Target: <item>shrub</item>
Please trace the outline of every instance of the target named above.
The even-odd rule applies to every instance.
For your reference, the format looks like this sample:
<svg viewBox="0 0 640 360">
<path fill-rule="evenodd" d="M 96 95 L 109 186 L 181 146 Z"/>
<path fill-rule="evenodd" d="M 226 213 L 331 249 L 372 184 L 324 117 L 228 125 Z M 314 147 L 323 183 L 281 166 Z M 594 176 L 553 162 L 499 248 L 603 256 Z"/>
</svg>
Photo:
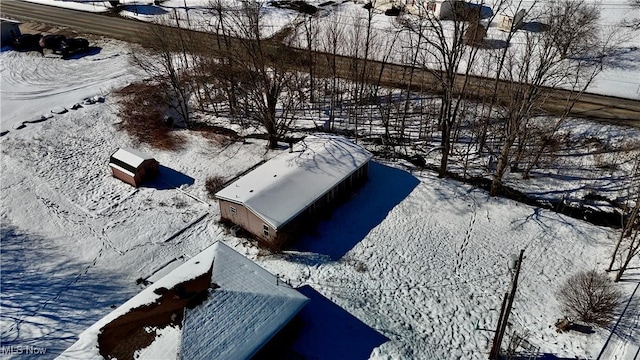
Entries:
<svg viewBox="0 0 640 360">
<path fill-rule="evenodd" d="M 469 25 L 465 31 L 464 36 L 464 44 L 470 46 L 479 46 L 483 45 L 487 32 L 486 28 L 481 24 L 476 22 Z"/>
<path fill-rule="evenodd" d="M 162 89 L 167 85 L 142 82 L 138 82 L 129 85 L 113 93 L 118 97 L 118 115 L 122 120 L 122 128 L 134 139 L 139 142 L 148 144 L 159 149 L 173 150 L 181 148 L 183 139 L 166 123 L 166 115 L 169 108 Z"/>
<path fill-rule="evenodd" d="M 621 299 L 621 294 L 615 287 L 613 282 L 604 274 L 600 274 L 594 270 L 577 273 L 570 277 L 559 292 L 558 297 L 568 315 L 580 321 L 598 326 L 604 327 L 608 326 L 615 317 L 616 311 Z"/>
<path fill-rule="evenodd" d="M 219 176 L 211 176 L 206 179 L 205 184 L 205 188 L 207 192 L 207 194 L 210 199 L 214 199 L 215 198 L 215 194 L 223 188 L 225 183 L 223 178 Z"/>
</svg>

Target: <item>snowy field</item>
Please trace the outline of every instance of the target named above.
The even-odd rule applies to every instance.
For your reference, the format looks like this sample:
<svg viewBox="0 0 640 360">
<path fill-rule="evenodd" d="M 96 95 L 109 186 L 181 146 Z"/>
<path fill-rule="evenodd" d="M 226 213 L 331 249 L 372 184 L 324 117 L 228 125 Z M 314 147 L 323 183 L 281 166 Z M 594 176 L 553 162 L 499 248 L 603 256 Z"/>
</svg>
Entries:
<svg viewBox="0 0 640 360">
<path fill-rule="evenodd" d="M 10 131 L 1 137 L 1 268 L 0 319 L 2 346 L 46 348 L 45 358 L 52 358 L 76 341 L 79 333 L 141 290 L 135 282 L 189 259 L 219 239 L 286 280 L 313 300 L 301 313 L 306 324 L 292 348 L 307 359 L 486 359 L 503 296 L 510 283 L 509 259 L 524 248 L 525 257 L 508 333 L 526 338 L 541 354 L 582 359 L 596 359 L 612 331 L 598 328 L 593 334 L 555 333 L 554 322 L 563 315 L 554 296 L 565 279 L 578 271 L 606 268 L 618 232 L 508 200 L 492 197 L 469 186 L 412 170 L 407 164 L 376 161 L 370 166 L 370 180 L 358 193 L 298 243 L 293 250 L 271 255 L 254 247 L 248 240 L 232 237 L 217 223 L 219 207 L 205 196 L 204 180 L 213 174 L 229 178 L 278 153 L 266 150 L 261 139 L 221 146 L 186 130 L 183 150 L 161 151 L 137 146 L 119 129 L 114 100 L 108 91 L 141 76 L 128 66 L 126 46 L 114 41 L 99 40 L 99 52 L 75 59 L 42 58 L 36 53 L 1 52 L 0 57 L 2 127 L 7 119 Z M 107 164 L 110 153 L 124 146 L 135 146 L 154 155 L 162 166 L 160 180 L 137 190 L 111 176 Z M 617 325 L 606 351 L 610 359 L 633 359 L 640 344 L 640 290 Z M 68 107 L 98 94 L 106 99 L 17 129 L 17 124 L 60 106 Z M 620 286 L 628 300 L 640 279 L 640 261 L 635 260 Z"/>
<path fill-rule="evenodd" d="M 81 331 L 141 290 L 134 281 L 180 263 L 220 239 L 271 271 L 284 277 L 313 300 L 302 315 L 308 323 L 292 347 L 302 356 L 321 359 L 360 358 L 486 359 L 504 292 L 508 290 L 510 275 L 507 265 L 510 257 L 525 248 L 525 259 L 509 331 L 527 339 L 541 353 L 560 357 L 597 358 L 607 341 L 603 359 L 635 359 L 640 342 L 640 290 L 636 293 L 614 330 L 598 330 L 593 334 L 556 334 L 553 324 L 562 314 L 554 295 L 566 278 L 579 270 L 604 269 L 618 233 L 508 200 L 489 198 L 484 192 L 425 173 L 414 172 L 407 164 L 375 162 L 371 167 L 371 179 L 359 193 L 298 244 L 294 250 L 275 255 L 264 254 L 245 240 L 231 237 L 217 224 L 218 206 L 206 198 L 203 179 L 211 175 L 234 176 L 277 152 L 266 152 L 261 140 L 222 147 L 195 134 L 185 134 L 187 144 L 182 151 L 147 150 L 163 164 L 161 180 L 138 191 L 110 177 L 107 157 L 120 146 L 136 146 L 117 127 L 119 121 L 110 91 L 140 77 L 127 61 L 128 54 L 122 43 L 98 41 L 99 52 L 75 59 L 43 58 L 38 54 L 3 51 L 0 55 L 2 132 L 10 131 L 0 138 L 2 221 L 0 318 L 3 346 L 31 346 L 48 349 L 45 357 L 52 358 L 74 342 Z M 633 98 L 640 96 L 638 39 L 625 43 L 613 67 L 602 73 L 591 91 Z M 615 192 L 621 179 L 588 170 L 570 181 L 574 188 L 588 191 L 588 186 Z M 529 182 L 525 190 L 541 196 L 568 186 L 566 177 L 540 177 Z M 585 132 L 606 132 L 624 142 L 640 136 L 627 129 L 571 123 Z M 163 9 L 176 9 L 186 20 L 185 4 L 195 22 L 202 2 L 164 1 Z M 628 300 L 640 279 L 638 258 L 621 285 Z M 326 16 L 347 19 L 365 14 L 360 5 L 344 4 Z M 269 21 L 274 32 L 296 19 L 293 14 L 274 9 Z M 626 10 L 619 5 L 604 4 L 606 25 L 615 26 Z M 104 96 L 107 100 L 51 116 L 51 109 L 73 105 L 93 96 Z M 145 4 L 129 15 L 149 19 L 164 10 Z M 392 19 L 379 14 L 377 24 L 382 32 L 393 27 Z M 100 5 L 64 4 L 100 12 Z"/>
</svg>

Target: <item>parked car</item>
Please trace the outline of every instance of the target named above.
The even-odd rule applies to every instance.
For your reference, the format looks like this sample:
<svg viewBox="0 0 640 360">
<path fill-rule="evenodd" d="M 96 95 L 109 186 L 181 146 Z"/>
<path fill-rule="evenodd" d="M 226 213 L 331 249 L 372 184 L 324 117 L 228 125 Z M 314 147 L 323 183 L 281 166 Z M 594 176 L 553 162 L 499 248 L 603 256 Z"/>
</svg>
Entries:
<svg viewBox="0 0 640 360">
<path fill-rule="evenodd" d="M 40 38 L 39 42 L 39 46 L 44 49 L 51 49 L 55 51 L 56 50 L 60 49 L 62 41 L 66 39 L 67 38 L 63 35 L 45 35 Z"/>
<path fill-rule="evenodd" d="M 11 45 L 14 49 L 21 50 L 27 50 L 36 49 L 39 45 L 39 41 L 43 35 L 39 34 L 24 34 L 14 38 L 11 43 Z"/>
<path fill-rule="evenodd" d="M 70 55 L 74 53 L 86 50 L 89 46 L 89 41 L 83 38 L 68 38 L 64 40 L 63 39 L 60 46 L 59 51 L 65 57 Z"/>
</svg>

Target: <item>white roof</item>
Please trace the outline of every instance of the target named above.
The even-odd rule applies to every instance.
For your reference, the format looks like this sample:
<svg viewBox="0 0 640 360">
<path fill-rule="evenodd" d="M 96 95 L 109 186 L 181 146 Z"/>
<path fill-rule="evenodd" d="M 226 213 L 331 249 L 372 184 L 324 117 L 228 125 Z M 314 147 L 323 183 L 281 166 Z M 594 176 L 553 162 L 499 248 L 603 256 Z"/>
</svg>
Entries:
<svg viewBox="0 0 640 360">
<path fill-rule="evenodd" d="M 176 285 L 195 278 L 212 269 L 211 283 L 220 287 L 209 290 L 209 296 L 204 302 L 193 309 L 186 309 L 182 329 L 169 326 L 163 329 L 156 329 L 158 336 L 147 348 L 139 349 L 136 353 L 138 359 L 155 359 L 160 357 L 164 359 L 193 358 L 239 359 L 248 358 L 256 352 L 282 328 L 310 300 L 256 264 L 221 242 L 217 242 L 147 288 L 81 333 L 78 341 L 60 355 L 57 359 L 91 359 L 100 358 L 97 339 L 99 332 L 103 327 L 119 317 L 140 306 L 153 303 L 162 296 L 153 291 L 162 287 L 169 289 Z"/>
<path fill-rule="evenodd" d="M 239 179 L 217 193 L 216 198 L 242 204 L 248 208 L 272 227 L 276 229 L 284 225 L 335 186 L 371 159 L 372 155 L 365 149 L 340 136 L 324 134 L 315 136 L 309 136 L 294 146 L 293 153 L 285 152 L 275 157 Z"/>
<path fill-rule="evenodd" d="M 121 161 L 136 168 L 145 160 L 154 159 L 151 156 L 130 148 L 122 148 L 113 153 L 112 157 Z"/>
</svg>

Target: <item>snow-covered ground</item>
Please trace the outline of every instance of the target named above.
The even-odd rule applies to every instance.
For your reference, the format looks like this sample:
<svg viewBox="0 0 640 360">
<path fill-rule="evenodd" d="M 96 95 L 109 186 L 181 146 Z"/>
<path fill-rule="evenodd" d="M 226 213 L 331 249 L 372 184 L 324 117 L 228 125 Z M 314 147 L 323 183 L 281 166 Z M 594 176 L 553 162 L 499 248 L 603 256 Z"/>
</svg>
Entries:
<svg viewBox="0 0 640 360">
<path fill-rule="evenodd" d="M 141 290 L 135 281 L 190 258 L 220 239 L 275 274 L 279 274 L 312 300 L 301 314 L 307 321 L 293 347 L 302 356 L 321 359 L 354 358 L 401 359 L 486 359 L 503 295 L 509 289 L 511 256 L 526 249 L 509 332 L 525 338 L 543 354 L 583 359 L 597 357 L 612 331 L 597 328 L 593 334 L 556 333 L 553 323 L 563 315 L 554 295 L 567 277 L 581 270 L 605 268 L 618 232 L 509 200 L 488 197 L 486 193 L 457 182 L 414 171 L 404 163 L 373 162 L 370 167 L 370 181 L 291 250 L 280 254 L 269 254 L 244 239 L 232 237 L 217 223 L 219 208 L 207 198 L 203 180 L 214 175 L 230 178 L 278 152 L 265 150 L 262 139 L 223 146 L 184 130 L 185 145 L 181 150 L 159 151 L 134 144 L 119 128 L 114 99 L 107 91 L 140 76 L 127 65 L 127 47 L 114 41 L 97 40 L 100 52 L 71 60 L 41 57 L 36 54 L 5 51 L 0 54 L 2 124 L 49 113 L 51 108 L 71 105 L 95 94 L 105 95 L 105 100 L 15 129 L 0 137 L 1 160 L 0 328 L 4 356 L 26 347 L 45 348 L 50 359 L 76 341 L 79 333 Z M 153 155 L 162 165 L 160 180 L 137 190 L 111 176 L 107 165 L 109 155 L 119 147 L 135 147 Z M 631 305 L 617 326 L 611 358 L 634 353 L 640 344 L 639 307 Z M 640 278 L 638 258 L 620 286 L 628 299 Z M 63 76 L 72 69 L 74 76 Z"/>
<path fill-rule="evenodd" d="M 97 47 L 96 54 L 68 60 L 57 57 L 48 57 L 44 60 L 38 52 L 23 53 L 11 51 L 9 47 L 3 48 L 0 70 L 2 77 L 0 81 L 0 94 L 2 98 L 0 131 L 12 130 L 24 122 L 36 120 L 51 115 L 51 110 L 61 106 L 68 108 L 77 103 L 81 103 L 83 99 L 106 94 L 113 89 L 126 85 L 135 75 L 134 68 L 127 61 L 127 53 L 122 51 L 122 47 L 108 47 L 109 41 L 103 41 L 104 46 L 91 45 Z"/>
</svg>

